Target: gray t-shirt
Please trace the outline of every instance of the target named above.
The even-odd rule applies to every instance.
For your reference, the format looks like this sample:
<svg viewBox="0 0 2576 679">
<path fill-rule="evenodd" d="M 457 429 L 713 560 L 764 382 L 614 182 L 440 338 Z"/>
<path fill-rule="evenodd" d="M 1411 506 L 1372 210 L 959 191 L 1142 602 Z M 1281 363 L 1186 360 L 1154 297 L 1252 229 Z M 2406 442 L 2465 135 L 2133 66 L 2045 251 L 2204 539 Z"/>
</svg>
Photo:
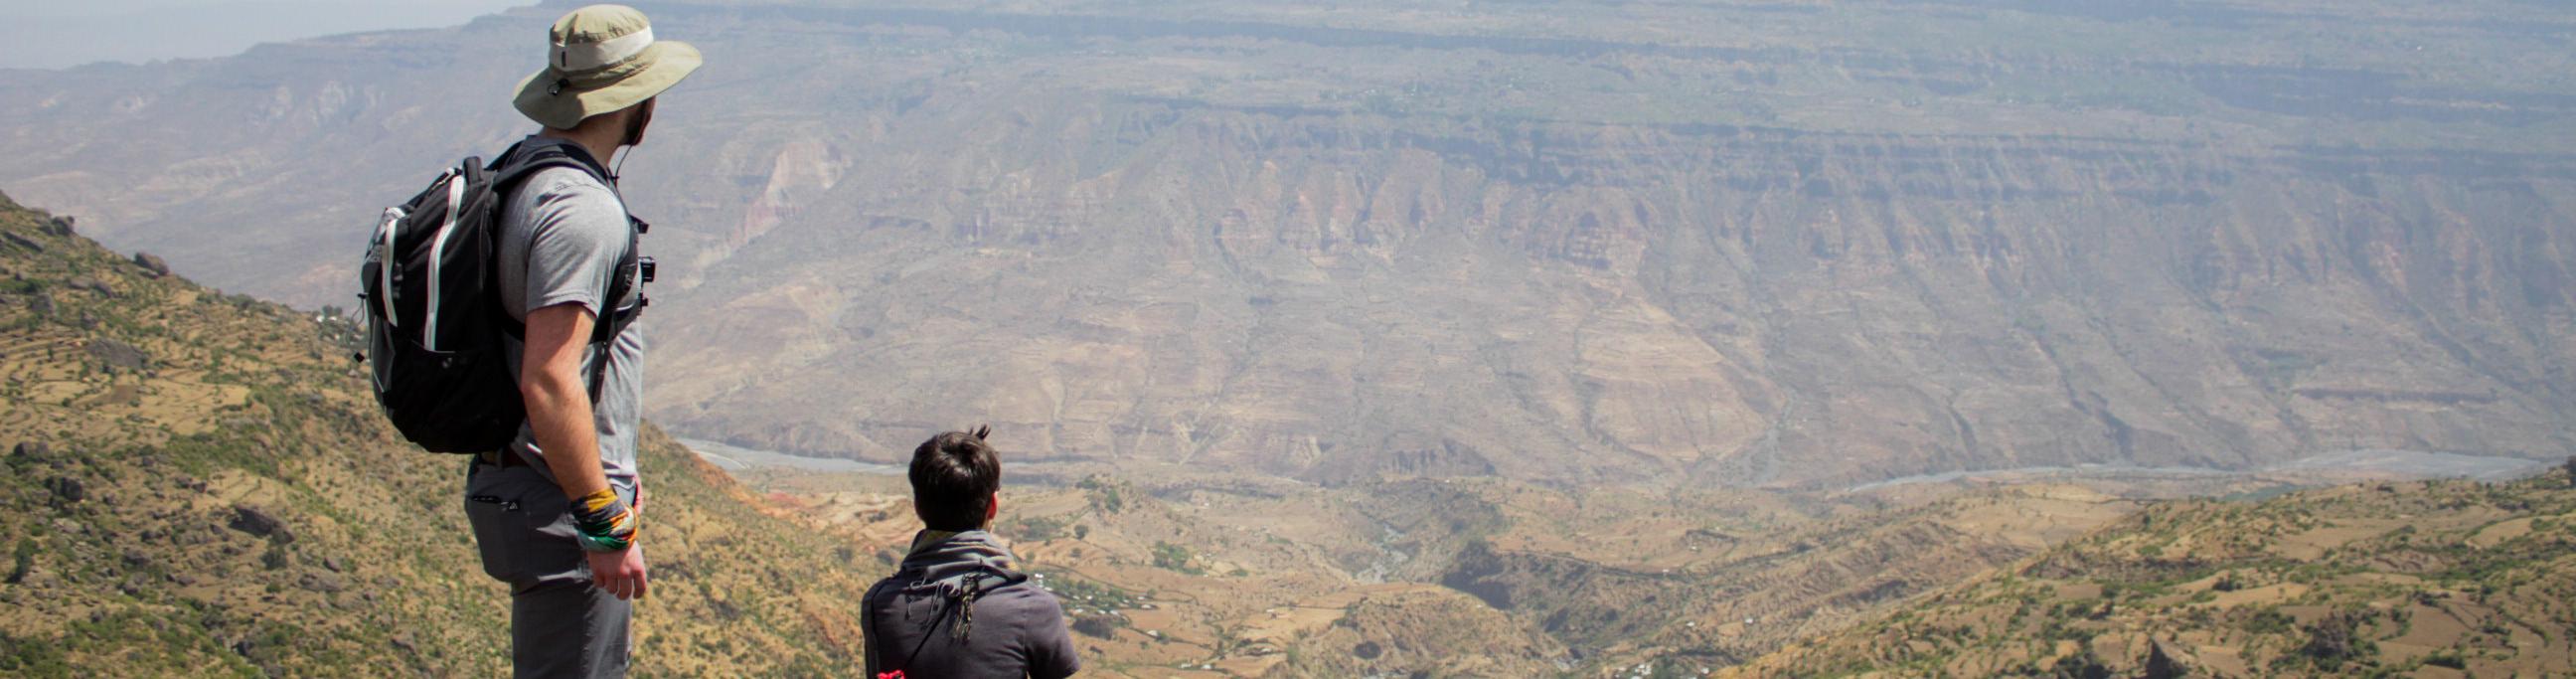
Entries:
<svg viewBox="0 0 2576 679">
<path fill-rule="evenodd" d="M 617 192 L 587 173 L 575 168 L 549 168 L 529 175 L 508 197 L 500 219 L 499 284 L 506 313 L 524 323 L 529 311 L 562 304 L 581 304 L 604 323 L 611 309 L 630 307 L 642 293 L 636 284 L 615 305 L 603 308 L 601 301 L 631 240 L 628 215 Z M 631 500 L 637 480 L 636 456 L 645 345 L 640 321 L 629 325 L 610 342 L 599 397 L 593 408 L 600 456 L 610 483 Z M 525 424 L 511 448 L 554 481 L 530 429 Z M 506 352 L 514 375 L 520 368 L 524 348 L 518 340 L 505 338 Z M 596 348 L 586 351 L 584 384 L 603 358 Z"/>
</svg>

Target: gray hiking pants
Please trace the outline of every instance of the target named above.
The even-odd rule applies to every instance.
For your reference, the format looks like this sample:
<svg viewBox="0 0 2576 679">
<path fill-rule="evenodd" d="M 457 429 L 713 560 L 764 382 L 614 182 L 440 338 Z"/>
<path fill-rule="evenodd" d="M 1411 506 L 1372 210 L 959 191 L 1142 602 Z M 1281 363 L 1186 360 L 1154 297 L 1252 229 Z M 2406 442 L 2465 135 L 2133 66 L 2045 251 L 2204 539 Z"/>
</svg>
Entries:
<svg viewBox="0 0 2576 679">
<path fill-rule="evenodd" d="M 628 668 L 631 604 L 594 587 L 585 553 L 577 545 L 568 500 L 560 488 L 529 466 L 496 466 L 479 460 L 470 464 L 464 502 L 486 575 L 509 585 L 512 593 L 511 627 L 514 676 L 521 679 L 624 677 Z"/>
</svg>

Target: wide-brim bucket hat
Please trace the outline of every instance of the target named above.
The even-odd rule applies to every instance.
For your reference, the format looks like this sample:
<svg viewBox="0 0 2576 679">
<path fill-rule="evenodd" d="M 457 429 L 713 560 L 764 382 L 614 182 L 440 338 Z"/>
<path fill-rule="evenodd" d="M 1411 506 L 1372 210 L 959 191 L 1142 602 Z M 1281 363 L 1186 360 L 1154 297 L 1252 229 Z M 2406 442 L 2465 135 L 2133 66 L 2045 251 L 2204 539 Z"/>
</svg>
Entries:
<svg viewBox="0 0 2576 679">
<path fill-rule="evenodd" d="M 513 104 L 523 115 L 551 129 L 570 129 L 589 117 L 622 110 L 657 96 L 690 75 L 704 62 L 700 51 L 687 43 L 655 39 L 647 16 L 632 7 L 602 4 L 582 7 L 564 15 L 551 27 L 547 66 L 521 81 Z"/>
</svg>

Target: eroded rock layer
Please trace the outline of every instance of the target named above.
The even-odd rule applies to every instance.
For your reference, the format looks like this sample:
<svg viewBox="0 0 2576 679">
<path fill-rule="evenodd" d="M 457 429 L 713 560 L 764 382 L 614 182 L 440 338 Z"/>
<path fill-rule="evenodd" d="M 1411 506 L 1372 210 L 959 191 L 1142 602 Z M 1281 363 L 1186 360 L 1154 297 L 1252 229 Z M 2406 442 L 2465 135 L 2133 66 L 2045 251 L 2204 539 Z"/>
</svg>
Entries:
<svg viewBox="0 0 2576 679">
<path fill-rule="evenodd" d="M 1956 470 L 2085 464 L 2250 467 L 2334 451 L 2388 449 L 2544 458 L 2576 445 L 2576 343 L 2576 101 L 2563 25 L 2515 4 L 2237 3 L 2124 7 L 1959 1 L 1831 6 L 1378 7 L 1331 12 L 1218 1 L 1153 15 L 1077 2 L 982 8 L 661 3 L 644 8 L 717 58 L 667 105 L 627 181 L 669 278 L 655 288 L 653 415 L 681 432 L 753 447 L 891 461 L 933 429 L 989 420 L 1041 457 L 1203 463 L 1336 484 L 1386 477 L 1500 474 L 1527 479 L 1670 479 L 1699 484 L 1835 484 Z M 562 7 L 547 6 L 454 29 L 266 46 L 236 59 L 0 76 L 0 180 L 30 200 L 92 217 L 82 228 L 227 285 L 319 303 L 342 303 L 362 224 L 463 148 L 499 148 L 517 125 L 496 93 L 519 75 L 518 44 Z"/>
</svg>

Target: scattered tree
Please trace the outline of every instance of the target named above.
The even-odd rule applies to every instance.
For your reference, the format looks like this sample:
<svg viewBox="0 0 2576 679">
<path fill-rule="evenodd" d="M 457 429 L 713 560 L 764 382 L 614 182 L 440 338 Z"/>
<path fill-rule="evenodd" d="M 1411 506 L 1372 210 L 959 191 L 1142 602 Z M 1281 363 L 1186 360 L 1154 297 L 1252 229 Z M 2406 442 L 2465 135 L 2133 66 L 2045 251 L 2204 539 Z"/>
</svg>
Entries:
<svg viewBox="0 0 2576 679">
<path fill-rule="evenodd" d="M 2189 675 L 2188 670 L 2178 661 L 2166 652 L 2163 643 L 2150 640 L 2149 654 L 2145 661 L 2141 676 L 2145 679 L 2180 679 Z"/>
<path fill-rule="evenodd" d="M 2084 645 L 2072 656 L 2058 661 L 2049 676 L 2058 679 L 2111 679 L 2114 673 L 2094 652 L 2089 645 Z"/>
<path fill-rule="evenodd" d="M 6 584 L 18 584 L 23 582 L 32 569 L 34 558 L 38 551 L 38 547 L 33 540 L 22 536 L 15 545 L 12 569 L 5 579 Z"/>
<path fill-rule="evenodd" d="M 2309 640 L 2300 648 L 2300 653 L 2310 660 L 2314 667 L 2328 671 L 2338 671 L 2348 662 L 2362 660 L 2375 650 L 2375 645 L 2358 635 L 2362 616 L 2355 612 L 2347 611 L 2333 614 L 2308 627 Z"/>
<path fill-rule="evenodd" d="M 1156 567 L 1192 575 L 1202 574 L 1202 570 L 1193 564 L 1194 555 L 1185 546 L 1159 541 L 1154 546 L 1152 552 L 1152 561 Z"/>
</svg>

